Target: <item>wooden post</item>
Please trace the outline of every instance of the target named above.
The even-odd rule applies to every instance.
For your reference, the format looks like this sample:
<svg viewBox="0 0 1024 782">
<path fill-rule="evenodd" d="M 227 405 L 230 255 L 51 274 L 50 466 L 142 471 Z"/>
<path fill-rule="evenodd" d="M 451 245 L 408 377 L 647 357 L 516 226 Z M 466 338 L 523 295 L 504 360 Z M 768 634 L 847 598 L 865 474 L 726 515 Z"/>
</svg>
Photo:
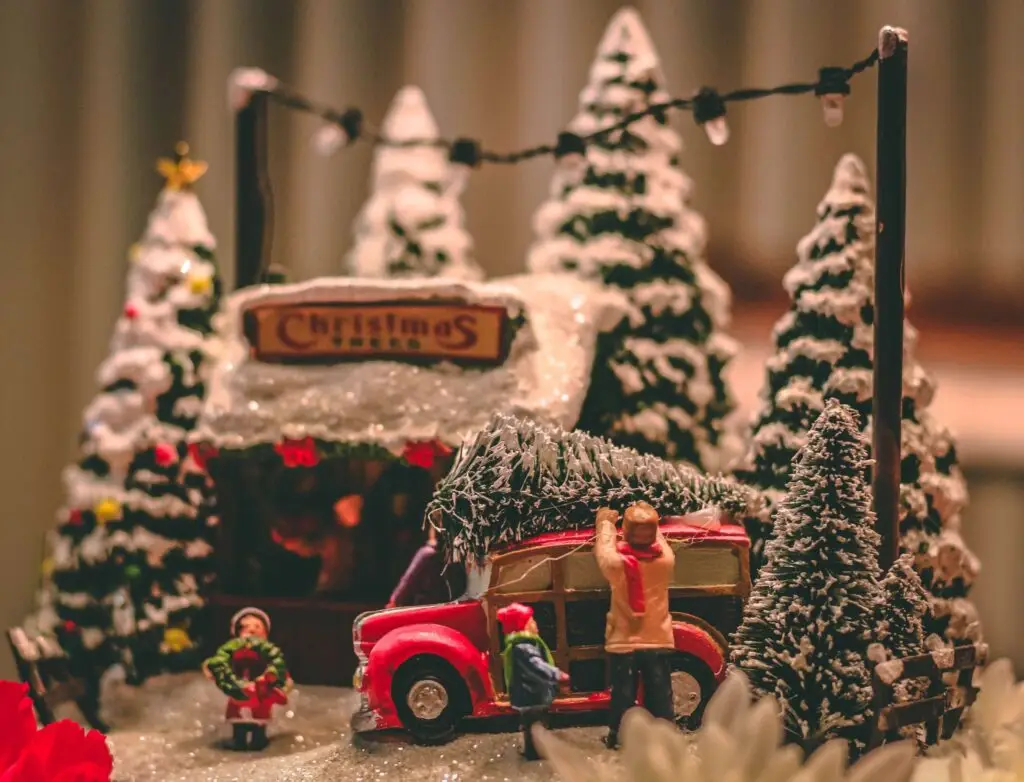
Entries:
<svg viewBox="0 0 1024 782">
<path fill-rule="evenodd" d="M 260 281 L 264 264 L 264 238 L 267 205 L 265 201 L 267 145 L 267 95 L 262 92 L 254 92 L 246 105 L 236 112 L 236 209 L 235 288 L 241 288 L 256 284 Z"/>
<path fill-rule="evenodd" d="M 908 37 L 905 30 L 886 26 L 880 31 L 877 109 L 877 139 L 876 162 L 877 204 L 874 325 L 873 494 L 877 525 L 882 541 L 879 552 L 879 564 L 884 570 L 894 562 L 899 552 L 899 502 L 901 463 L 901 432 L 904 310 L 903 279 L 905 244 L 907 81 Z"/>
</svg>

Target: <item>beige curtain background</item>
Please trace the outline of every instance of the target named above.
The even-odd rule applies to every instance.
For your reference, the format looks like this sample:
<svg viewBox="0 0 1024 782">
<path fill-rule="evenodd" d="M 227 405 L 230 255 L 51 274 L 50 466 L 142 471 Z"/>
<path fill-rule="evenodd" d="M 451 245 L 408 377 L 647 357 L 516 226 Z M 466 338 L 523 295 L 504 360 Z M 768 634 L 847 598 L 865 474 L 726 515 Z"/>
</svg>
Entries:
<svg viewBox="0 0 1024 782">
<path fill-rule="evenodd" d="M 60 469 L 72 457 L 81 409 L 94 392 L 93 376 L 122 303 L 126 249 L 139 236 L 160 185 L 152 164 L 183 137 L 211 169 L 199 185 L 227 277 L 232 278 L 232 126 L 225 99 L 227 74 L 238 65 L 260 66 L 306 93 L 341 107 L 354 104 L 378 122 L 398 87 L 413 82 L 424 89 L 444 134 L 475 136 L 499 151 L 550 140 L 571 117 L 602 29 L 620 2 L 610 0 L 0 0 L 0 265 L 4 292 L 0 315 L 2 449 L 0 453 L 0 624 L 16 622 L 29 606 L 45 531 L 60 501 Z M 1024 71 L 1024 4 L 1019 0 L 641 0 L 637 2 L 661 56 L 670 91 L 683 95 L 706 83 L 724 89 L 813 79 L 821 65 L 846 65 L 871 51 L 883 23 L 905 25 L 911 32 L 908 276 L 916 295 L 959 296 L 1012 310 L 1024 284 L 1024 112 L 1020 76 Z M 677 120 L 687 146 L 683 164 L 696 183 L 695 203 L 710 221 L 712 263 L 740 291 L 776 290 L 841 153 L 854 150 L 873 166 L 875 75 L 856 79 L 842 128 L 826 129 L 815 99 L 780 97 L 730 109 L 731 141 L 714 148 L 686 115 Z M 365 196 L 372 150 L 361 144 L 325 162 L 308 147 L 315 120 L 274 109 L 271 162 L 276 208 L 274 258 L 299 278 L 335 272 L 349 243 L 352 218 Z M 533 211 L 546 193 L 551 164 L 543 160 L 512 168 L 488 167 L 475 175 L 464 200 L 480 261 L 493 275 L 521 270 Z M 985 499 L 985 549 L 1000 550 L 994 516 L 1022 503 L 1020 487 L 1004 481 Z M 988 576 L 985 611 L 1001 624 L 1015 623 L 1000 598 L 1015 577 L 1014 557 L 1003 555 L 1003 572 Z M 996 631 L 997 645 L 1024 661 L 1024 643 L 1015 631 Z M 0 675 L 12 672 L 0 653 Z M 1013 556 L 1024 554 L 1018 535 Z"/>
</svg>

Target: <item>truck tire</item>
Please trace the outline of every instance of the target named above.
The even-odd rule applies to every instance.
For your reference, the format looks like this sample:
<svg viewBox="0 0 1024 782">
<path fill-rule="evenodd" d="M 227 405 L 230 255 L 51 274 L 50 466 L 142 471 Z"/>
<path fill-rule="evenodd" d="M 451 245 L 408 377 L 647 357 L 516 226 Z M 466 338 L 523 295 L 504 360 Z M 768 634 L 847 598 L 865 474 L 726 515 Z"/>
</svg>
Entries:
<svg viewBox="0 0 1024 782">
<path fill-rule="evenodd" d="M 395 707 L 403 726 L 418 744 L 433 745 L 445 743 L 453 739 L 460 721 L 469 711 L 469 699 L 465 683 L 451 665 L 439 658 L 431 656 L 413 657 L 401 666 L 395 674 L 392 685 L 392 696 Z"/>
<path fill-rule="evenodd" d="M 672 699 L 677 725 L 686 730 L 695 730 L 700 726 L 706 706 L 718 686 L 713 672 L 707 664 L 693 655 L 677 651 L 672 660 Z"/>
</svg>

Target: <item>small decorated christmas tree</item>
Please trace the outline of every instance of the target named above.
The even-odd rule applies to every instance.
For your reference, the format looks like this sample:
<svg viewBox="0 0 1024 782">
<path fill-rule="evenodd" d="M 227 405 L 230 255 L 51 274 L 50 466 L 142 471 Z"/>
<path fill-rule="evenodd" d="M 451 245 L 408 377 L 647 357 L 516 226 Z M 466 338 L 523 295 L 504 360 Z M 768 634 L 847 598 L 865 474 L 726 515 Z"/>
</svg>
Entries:
<svg viewBox="0 0 1024 782">
<path fill-rule="evenodd" d="M 776 353 L 768 362 L 762 405 L 754 423 L 747 456 L 735 471 L 738 479 L 763 491 L 766 501 L 760 519 L 749 521 L 754 566 L 762 559 L 774 509 L 785 491 L 793 457 L 806 441 L 807 432 L 830 396 L 856 409 L 864 431 L 870 431 L 873 385 L 873 317 L 875 212 L 866 169 L 860 158 L 847 154 L 837 163 L 830 188 L 818 208 L 818 225 L 797 245 L 798 262 L 784 277 L 784 286 L 793 303 L 773 329 Z M 934 381 L 913 357 L 918 334 L 910 323 L 905 323 L 902 441 L 901 529 L 903 549 L 917 555 L 916 566 L 938 600 L 932 614 L 942 614 L 942 604 L 964 596 L 977 570 L 977 563 L 959 537 L 960 513 L 968 497 L 950 433 L 936 422 L 929 408 L 935 393 Z M 949 569 L 934 568 L 940 538 L 954 548 Z M 945 620 L 933 619 L 931 630 L 942 631 Z"/>
<path fill-rule="evenodd" d="M 913 566 L 913 554 L 903 554 L 890 568 L 881 583 L 882 601 L 879 607 L 879 637 L 889 655 L 897 659 L 925 653 L 925 637 L 923 620 L 928 611 L 928 594 Z"/>
<path fill-rule="evenodd" d="M 132 249 L 125 307 L 116 325 L 109 355 L 97 372 L 102 390 L 86 410 L 79 462 L 65 471 L 67 502 L 56 530 L 37 622 L 40 630 L 80 635 L 84 648 L 95 651 L 97 665 L 103 666 L 118 653 L 130 653 L 148 636 L 157 657 L 167 622 L 183 624 L 199 604 L 198 581 L 206 572 L 211 551 L 197 502 L 179 479 L 187 450 L 185 436 L 197 418 L 205 393 L 202 372 L 211 318 L 217 307 L 220 286 L 213 258 L 214 240 L 207 227 L 205 214 L 191 186 L 205 171 L 206 165 L 189 159 L 187 145 L 179 145 L 175 159 L 161 159 L 158 168 L 167 180 L 141 242 Z"/>
<path fill-rule="evenodd" d="M 437 487 L 425 514 L 438 532 L 443 547 L 455 561 L 471 562 L 482 559 L 493 547 L 518 542 L 545 532 L 592 527 L 598 507 L 622 508 L 641 499 L 650 503 L 663 515 L 679 515 L 714 506 L 729 512 L 742 513 L 749 509 L 751 493 L 723 478 L 705 476 L 693 470 L 610 443 L 579 431 L 567 431 L 509 415 L 497 414 L 486 428 L 462 445 L 452 469 Z"/>
<path fill-rule="evenodd" d="M 483 271 L 473 258 L 473 243 L 464 225 L 464 214 L 458 199 L 461 194 L 452 184 L 451 166 L 443 147 L 418 145 L 405 147 L 381 145 L 376 148 L 372 179 L 372 194 L 357 217 L 355 226 L 356 242 L 346 260 L 347 272 L 356 277 L 397 278 L 444 277 L 470 281 L 483 279 Z M 422 91 L 418 87 L 408 86 L 401 89 L 394 99 L 383 123 L 383 136 L 392 141 L 434 141 L 439 139 L 438 129 Z"/>
<path fill-rule="evenodd" d="M 778 505 L 777 536 L 768 547 L 768 560 L 744 612 L 743 620 L 732 642 L 731 662 L 746 673 L 757 693 L 775 696 L 783 708 L 787 729 L 793 739 L 809 747 L 833 736 L 859 740 L 872 698 L 867 653 L 874 634 L 881 595 L 877 562 L 879 537 L 874 528 L 870 490 L 866 480 L 867 446 L 854 410 L 831 399 L 811 429 L 793 467 L 787 493 Z"/>
<path fill-rule="evenodd" d="M 705 232 L 704 220 L 687 206 L 691 183 L 679 167 L 680 139 L 664 115 L 650 116 L 588 142 L 583 176 L 556 172 L 549 198 L 535 216 L 536 240 L 528 255 L 528 267 L 535 272 L 568 272 L 612 287 L 624 294 L 629 312 L 615 327 L 600 336 L 591 384 L 578 427 L 644 453 L 689 462 L 704 470 L 722 469 L 734 454 L 736 440 L 728 423 L 735 404 L 722 372 L 735 350 L 734 341 L 723 333 L 729 322 L 730 291 L 704 261 Z M 636 10 L 627 7 L 615 14 L 601 42 L 570 131 L 585 137 L 613 125 L 628 115 L 669 99 L 656 52 Z"/>
</svg>

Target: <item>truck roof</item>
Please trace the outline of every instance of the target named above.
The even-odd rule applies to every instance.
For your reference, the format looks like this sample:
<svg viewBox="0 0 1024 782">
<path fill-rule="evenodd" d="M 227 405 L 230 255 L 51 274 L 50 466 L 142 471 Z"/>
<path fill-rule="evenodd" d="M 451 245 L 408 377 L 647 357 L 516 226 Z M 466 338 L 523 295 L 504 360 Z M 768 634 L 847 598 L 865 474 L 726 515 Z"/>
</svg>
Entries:
<svg viewBox="0 0 1024 782">
<path fill-rule="evenodd" d="M 743 524 L 723 521 L 718 528 L 708 528 L 705 522 L 689 516 L 664 516 L 660 525 L 661 532 L 670 540 L 687 540 L 695 543 L 708 542 L 726 543 L 746 548 L 750 547 L 750 541 Z M 588 527 L 583 529 L 545 533 L 494 551 L 493 554 L 498 556 L 529 548 L 560 545 L 582 545 L 593 539 L 594 527 Z"/>
</svg>

